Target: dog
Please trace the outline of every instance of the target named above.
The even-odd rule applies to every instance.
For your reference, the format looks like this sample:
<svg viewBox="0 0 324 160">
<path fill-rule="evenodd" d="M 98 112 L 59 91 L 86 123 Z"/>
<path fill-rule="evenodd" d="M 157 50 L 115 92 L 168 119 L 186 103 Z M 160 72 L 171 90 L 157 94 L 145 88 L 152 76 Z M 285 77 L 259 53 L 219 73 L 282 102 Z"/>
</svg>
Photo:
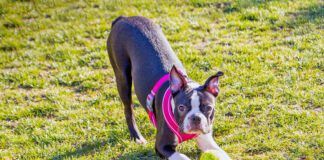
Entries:
<svg viewBox="0 0 324 160">
<path fill-rule="evenodd" d="M 130 17 L 125 17 L 121 16 L 113 21 L 110 34 L 107 43 L 107 49 L 110 61 L 115 75 L 118 92 L 124 106 L 124 112 L 130 133 L 130 137 L 138 143 L 146 143 L 137 126 L 135 120 L 132 102 L 132 84 L 134 84 L 135 93 L 140 103 L 144 107 L 157 130 L 155 146 L 155 151 L 159 157 L 174 160 L 189 160 L 187 156 L 176 151 L 176 146 L 180 143 L 189 139 L 196 139 L 199 148 L 203 151 L 207 151 L 212 150 L 217 157 L 222 160 L 227 160 L 231 158 L 217 145 L 212 136 L 212 127 L 215 109 L 214 106 L 216 98 L 219 92 L 219 77 L 223 75 L 223 72 L 218 72 L 207 79 L 202 86 L 188 77 L 185 69 L 171 48 L 160 27 L 147 18 L 138 16 Z"/>
</svg>

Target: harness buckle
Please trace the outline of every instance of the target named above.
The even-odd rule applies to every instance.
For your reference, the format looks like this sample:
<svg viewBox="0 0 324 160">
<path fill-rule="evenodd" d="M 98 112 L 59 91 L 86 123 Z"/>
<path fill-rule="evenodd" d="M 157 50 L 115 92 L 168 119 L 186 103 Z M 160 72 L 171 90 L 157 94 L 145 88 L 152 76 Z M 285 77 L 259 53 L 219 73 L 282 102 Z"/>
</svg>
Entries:
<svg viewBox="0 0 324 160">
<path fill-rule="evenodd" d="M 154 96 L 153 96 L 151 92 L 147 97 L 146 101 L 146 105 L 147 109 L 151 112 L 153 112 L 153 108 L 152 108 Z"/>
</svg>

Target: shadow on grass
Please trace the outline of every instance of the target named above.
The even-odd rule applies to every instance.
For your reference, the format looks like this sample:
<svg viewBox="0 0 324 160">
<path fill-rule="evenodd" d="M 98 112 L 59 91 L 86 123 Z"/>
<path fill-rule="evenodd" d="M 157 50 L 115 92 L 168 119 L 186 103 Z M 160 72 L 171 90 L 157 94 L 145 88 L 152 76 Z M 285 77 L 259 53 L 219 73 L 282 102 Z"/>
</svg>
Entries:
<svg viewBox="0 0 324 160">
<path fill-rule="evenodd" d="M 89 143 L 84 143 L 79 147 L 75 149 L 77 150 L 72 151 L 68 151 L 64 153 L 57 155 L 49 159 L 54 160 L 58 160 L 69 159 L 84 156 L 91 154 L 94 152 L 99 151 L 101 151 L 101 148 L 105 148 L 106 145 L 115 145 L 108 140 L 104 141 L 97 141 Z M 154 151 L 155 150 L 147 149 L 141 149 L 139 150 L 134 150 L 134 151 L 130 153 L 126 153 L 119 155 L 118 155 L 114 158 L 111 159 L 115 160 L 130 160 L 128 159 L 137 160 L 152 160 L 159 159 L 156 155 Z"/>
<path fill-rule="evenodd" d="M 134 160 L 160 160 L 160 158 L 155 154 L 154 150 L 150 149 L 143 149 L 145 150 L 135 151 L 131 153 L 126 153 L 115 158 L 112 159 L 114 160 L 131 160 L 129 159 Z"/>
<path fill-rule="evenodd" d="M 107 144 L 108 144 L 108 141 L 95 141 L 97 142 L 88 143 L 84 143 L 78 148 L 74 151 L 69 151 L 62 154 L 60 154 L 49 159 L 55 160 L 59 160 L 74 157 L 78 157 L 89 154 L 90 153 L 94 151 L 100 150 L 100 148 L 101 148 Z"/>
<path fill-rule="evenodd" d="M 223 12 L 226 13 L 237 12 L 242 11 L 246 9 L 254 7 L 266 6 L 271 2 L 275 0 L 238 0 L 234 2 L 236 3 L 227 3 L 230 5 L 226 5 L 223 9 Z"/>
<path fill-rule="evenodd" d="M 142 150 L 135 151 L 131 153 L 126 153 L 115 158 L 112 159 L 114 160 L 161 160 L 156 154 L 154 150 L 155 149 L 140 149 Z M 195 151 L 188 153 L 190 152 L 184 152 L 182 153 L 190 157 L 196 157 L 192 159 L 198 159 L 201 154 L 202 153 L 198 150 L 195 150 Z"/>
<path fill-rule="evenodd" d="M 289 13 L 289 14 L 291 17 L 291 21 L 288 22 L 289 27 L 295 28 L 294 27 L 308 23 L 312 23 L 320 25 L 318 26 L 322 28 L 323 28 L 324 16 L 324 5 L 320 4 L 315 4 L 307 7 L 300 8 L 297 12 Z"/>
</svg>

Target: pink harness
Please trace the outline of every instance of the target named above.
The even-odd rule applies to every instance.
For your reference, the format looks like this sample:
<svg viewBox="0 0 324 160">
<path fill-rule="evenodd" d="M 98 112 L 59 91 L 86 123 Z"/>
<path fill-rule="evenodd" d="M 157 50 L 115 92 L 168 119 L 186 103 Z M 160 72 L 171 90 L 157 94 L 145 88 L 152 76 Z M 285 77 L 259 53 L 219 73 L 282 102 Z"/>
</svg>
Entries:
<svg viewBox="0 0 324 160">
<path fill-rule="evenodd" d="M 179 127 L 174 118 L 174 115 L 172 111 L 171 100 L 172 100 L 172 96 L 170 88 L 167 88 L 167 89 L 164 94 L 162 104 L 162 109 L 164 117 L 165 120 L 168 126 L 171 130 L 177 137 L 178 138 L 178 142 L 181 143 L 187 140 L 189 140 L 197 136 L 196 134 L 188 134 L 180 133 L 180 131 Z M 160 88 L 165 82 L 169 81 L 169 74 L 166 74 L 156 83 L 151 91 L 151 92 L 147 97 L 146 105 L 148 109 L 148 111 L 149 117 L 153 125 L 156 127 L 156 119 L 154 114 L 152 104 L 153 106 L 153 100 L 155 95 Z"/>
</svg>

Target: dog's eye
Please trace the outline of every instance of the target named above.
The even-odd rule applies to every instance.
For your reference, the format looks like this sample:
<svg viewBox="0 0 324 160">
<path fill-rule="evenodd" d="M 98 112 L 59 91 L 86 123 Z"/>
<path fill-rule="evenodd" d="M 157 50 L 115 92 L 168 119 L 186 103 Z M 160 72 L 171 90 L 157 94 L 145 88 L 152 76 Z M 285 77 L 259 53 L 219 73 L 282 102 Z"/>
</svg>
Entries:
<svg viewBox="0 0 324 160">
<path fill-rule="evenodd" d="M 179 105 L 178 108 L 179 111 L 184 112 L 186 108 L 185 106 L 181 105 Z"/>
<path fill-rule="evenodd" d="M 208 112 L 212 110 L 214 108 L 211 106 L 205 106 L 204 109 L 207 113 Z"/>
</svg>

